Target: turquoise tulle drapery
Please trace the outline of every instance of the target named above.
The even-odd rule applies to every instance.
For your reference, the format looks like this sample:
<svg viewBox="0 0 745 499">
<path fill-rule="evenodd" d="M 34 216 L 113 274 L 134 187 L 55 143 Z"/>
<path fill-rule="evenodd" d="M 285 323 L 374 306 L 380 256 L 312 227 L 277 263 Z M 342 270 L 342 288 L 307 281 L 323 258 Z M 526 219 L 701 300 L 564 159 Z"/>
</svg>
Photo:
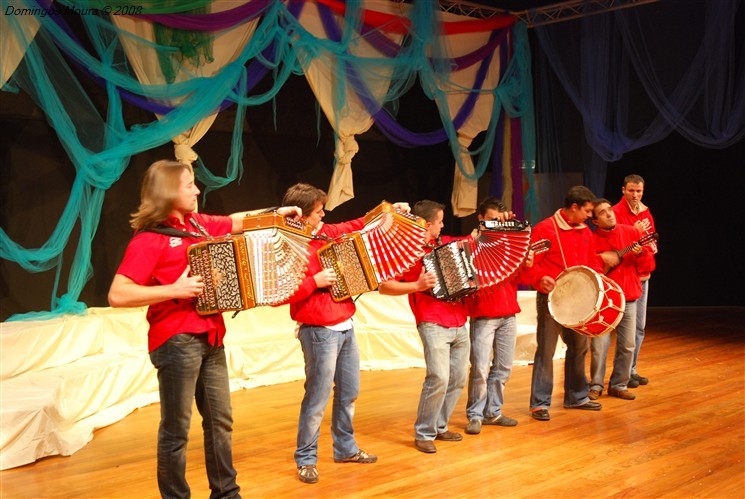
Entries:
<svg viewBox="0 0 745 499">
<path fill-rule="evenodd" d="M 514 18 L 444 20 L 433 2 L 402 3 L 394 15 L 379 6 L 389 2 L 378 0 L 341 2 L 333 0 L 302 1 L 256 0 L 230 3 L 230 11 L 215 11 L 212 7 L 218 2 L 158 0 L 110 2 L 84 0 L 40 1 L 0 1 L 3 11 L 3 37 L 11 36 L 18 42 L 20 57 L 16 67 L 5 69 L 10 60 L 3 55 L 3 91 L 28 93 L 44 113 L 68 155 L 60 162 L 71 164 L 77 173 L 66 205 L 53 232 L 39 248 L 24 248 L 0 227 L 0 257 L 16 263 L 28 272 L 57 271 L 49 311 L 18 314 L 11 319 L 35 318 L 83 311 L 86 305 L 77 301 L 92 272 L 90 253 L 106 190 L 120 178 L 133 155 L 167 143 L 212 114 L 234 105 L 237 109 L 230 160 L 224 176 L 216 175 L 199 159 L 195 170 L 206 194 L 242 177 L 242 133 L 246 108 L 272 101 L 291 74 L 304 74 L 303 58 L 315 59 L 330 52 L 338 61 L 333 101 L 343 103 L 353 95 L 364 101 L 377 126 L 386 126 L 388 135 L 411 146 L 448 140 L 459 164 L 463 148 L 458 142 L 458 124 L 473 112 L 475 98 L 486 93 L 494 97 L 485 143 L 479 151 L 468 152 L 479 156 L 475 174 L 463 171 L 464 176 L 477 177 L 484 173 L 490 153 L 497 148 L 496 127 L 501 115 L 521 120 L 521 154 L 526 165 L 534 165 L 535 140 L 533 131 L 529 54 L 525 26 L 514 27 Z M 417 80 L 439 109 L 443 127 L 425 137 L 396 125 L 395 116 L 396 102 Z M 249 41 L 219 71 L 204 75 L 201 69 L 219 49 L 218 35 L 256 19 L 260 19 Z M 148 84 L 138 79 L 122 40 L 157 54 L 166 84 Z M 498 87 L 481 86 L 476 78 L 469 87 L 449 85 L 450 75 L 466 68 L 488 68 L 491 58 L 498 59 L 502 76 Z M 497 44 L 454 58 L 451 38 L 472 33 L 492 33 L 491 37 L 510 44 L 510 51 L 500 51 Z M 118 6 L 134 19 L 155 23 L 157 33 L 178 33 L 178 37 L 157 36 L 154 42 L 117 27 L 110 18 Z M 333 27 L 326 18 L 326 37 L 313 35 L 297 20 L 300 12 L 310 3 L 332 16 L 340 30 L 338 38 L 332 36 Z M 124 124 L 123 102 L 160 114 L 158 119 L 138 124 Z M 76 252 L 67 277 L 61 275 L 63 252 L 76 226 L 79 230 Z M 98 109 L 85 92 L 87 79 L 104 87 L 107 98 L 105 111 Z M 366 84 L 383 77 L 388 90 L 371 102 Z M 453 113 L 448 110 L 448 96 L 455 91 L 473 95 Z M 350 49 L 363 40 L 376 48 L 378 56 L 359 57 Z M 251 91 L 266 74 L 274 80 L 270 88 L 259 95 Z M 72 12 L 85 29 L 83 41 L 68 24 Z M 197 49 L 187 55 L 176 38 Z M 391 33 L 403 34 L 400 44 L 391 40 Z M 530 210 L 530 189 L 526 196 L 526 213 Z M 38 32 L 28 28 L 36 23 Z"/>
</svg>

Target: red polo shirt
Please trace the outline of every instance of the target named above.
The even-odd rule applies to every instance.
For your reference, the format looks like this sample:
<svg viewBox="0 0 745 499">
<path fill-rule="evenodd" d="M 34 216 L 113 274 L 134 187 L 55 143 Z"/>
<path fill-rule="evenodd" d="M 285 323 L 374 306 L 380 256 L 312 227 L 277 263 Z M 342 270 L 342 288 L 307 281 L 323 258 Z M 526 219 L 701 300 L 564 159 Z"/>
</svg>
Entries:
<svg viewBox="0 0 745 499">
<path fill-rule="evenodd" d="M 171 284 L 177 280 L 188 264 L 186 249 L 190 245 L 200 241 L 202 237 L 178 237 L 149 232 L 137 232 L 128 245 L 122 262 L 116 273 L 123 275 L 144 286 Z M 159 347 L 174 335 L 182 333 L 207 334 L 211 345 L 221 346 L 225 333 L 225 327 L 221 313 L 205 316 L 197 314 L 194 300 L 178 299 L 169 299 L 162 302 L 150 305 L 147 311 L 147 319 L 150 326 L 148 333 L 148 347 L 151 352 Z M 209 234 L 216 237 L 230 234 L 232 227 L 232 220 L 226 216 L 213 216 L 195 213 L 185 216 L 186 224 L 182 224 L 174 217 L 169 217 L 165 225 L 184 231 L 195 232 L 195 228 L 188 221 L 192 215 L 206 230 Z"/>
<path fill-rule="evenodd" d="M 463 326 L 467 320 L 467 308 L 461 300 L 450 302 L 437 299 L 429 291 L 411 293 L 408 296 L 409 303 L 417 324 L 424 322 L 428 322 L 449 328 Z M 401 276 L 401 281 L 410 282 L 416 281 L 419 277 L 422 271 L 423 264 L 421 260 Z M 442 240 L 443 244 L 463 238 L 456 238 L 443 235 Z M 424 250 L 428 253 L 433 249 L 428 247 Z"/>
</svg>

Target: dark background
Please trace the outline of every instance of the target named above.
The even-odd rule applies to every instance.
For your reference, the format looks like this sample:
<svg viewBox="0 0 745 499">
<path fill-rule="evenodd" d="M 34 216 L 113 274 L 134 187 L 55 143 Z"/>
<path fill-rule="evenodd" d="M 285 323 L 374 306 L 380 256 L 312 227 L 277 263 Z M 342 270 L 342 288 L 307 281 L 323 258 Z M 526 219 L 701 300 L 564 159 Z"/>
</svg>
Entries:
<svg viewBox="0 0 745 499">
<path fill-rule="evenodd" d="M 741 284 L 745 275 L 739 229 L 745 210 L 742 206 L 745 183 L 745 142 L 723 150 L 703 149 L 672 133 L 666 140 L 630 153 L 608 167 L 605 190 L 594 194 L 618 201 L 624 175 L 638 173 L 646 179 L 644 201 L 652 210 L 661 237 L 657 271 L 652 276 L 649 306 L 744 306 L 745 298 Z M 322 116 L 318 135 L 315 99 L 304 78 L 292 77 L 276 98 L 276 128 L 271 104 L 248 108 L 244 132 L 243 181 L 211 193 L 199 211 L 222 214 L 279 204 L 286 188 L 299 181 L 308 182 L 327 190 L 333 167 L 333 136 L 326 120 Z M 50 236 L 64 207 L 76 172 L 44 115 L 27 95 L 0 92 L 0 226 L 22 247 L 37 248 Z M 353 161 L 355 197 L 327 214 L 326 221 L 333 222 L 357 217 L 383 200 L 413 202 L 426 198 L 442 202 L 447 208 L 444 233 L 465 234 L 474 226 L 475 216 L 457 219 L 450 212 L 454 160 L 447 144 L 406 150 L 390 143 L 374 128 L 357 138 L 361 148 Z M 107 290 L 132 232 L 128 224 L 129 215 L 137 208 L 141 176 L 152 161 L 173 156 L 172 145 L 168 144 L 134 157 L 121 179 L 107 193 L 92 250 L 94 273 L 79 298 L 89 306 L 107 306 Z M 27 273 L 15 263 L 4 260 L 0 262 L 0 321 L 16 313 L 50 309 L 56 269 L 36 274 Z M 557 88 L 562 112 L 562 155 L 560 162 L 567 172 L 581 172 L 585 143 L 580 116 Z M 220 116 L 211 130 L 194 148 L 215 174 L 223 173 L 229 156 L 234 114 L 228 110 Z M 438 111 L 415 87 L 402 101 L 398 121 L 414 131 L 424 131 L 439 127 Z M 78 239 L 75 231 L 65 251 L 58 295 L 62 295 Z M 127 124 L 150 122 L 153 116 L 124 104 Z M 105 110 L 105 96 L 99 89 L 90 85 L 91 96 Z M 480 181 L 479 198 L 488 194 L 490 171 Z M 558 208 L 562 199 L 555 199 L 549 205 Z"/>
</svg>

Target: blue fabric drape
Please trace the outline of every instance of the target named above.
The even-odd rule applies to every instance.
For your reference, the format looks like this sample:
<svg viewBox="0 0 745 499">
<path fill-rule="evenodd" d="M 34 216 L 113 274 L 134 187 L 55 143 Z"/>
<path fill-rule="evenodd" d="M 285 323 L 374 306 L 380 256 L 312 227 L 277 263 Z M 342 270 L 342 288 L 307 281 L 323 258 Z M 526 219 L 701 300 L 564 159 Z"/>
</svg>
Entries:
<svg viewBox="0 0 745 499">
<path fill-rule="evenodd" d="M 618 160 L 625 153 L 659 141 L 674 131 L 697 145 L 712 148 L 726 148 L 745 138 L 745 29 L 745 0 L 710 0 L 687 2 L 662 2 L 583 18 L 579 21 L 542 26 L 535 29 L 541 64 L 549 66 L 583 119 L 585 139 L 592 153 L 584 165 L 585 182 L 595 193 L 603 194 L 607 163 Z M 537 98 L 544 111 L 539 117 L 538 130 L 543 142 L 542 171 L 562 170 L 561 147 L 553 130 L 562 119 L 553 113 L 551 85 L 546 82 Z M 551 76 L 544 73 L 539 76 L 545 83 Z"/>
</svg>

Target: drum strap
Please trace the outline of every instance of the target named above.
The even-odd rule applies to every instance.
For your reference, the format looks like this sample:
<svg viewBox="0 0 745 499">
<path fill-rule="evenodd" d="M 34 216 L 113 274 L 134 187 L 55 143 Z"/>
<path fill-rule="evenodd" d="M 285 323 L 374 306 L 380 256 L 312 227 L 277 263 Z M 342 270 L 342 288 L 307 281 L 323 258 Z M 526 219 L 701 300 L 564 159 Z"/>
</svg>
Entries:
<svg viewBox="0 0 745 499">
<path fill-rule="evenodd" d="M 558 227 L 556 220 L 552 217 L 551 219 L 553 223 L 555 230 L 557 238 L 557 243 L 558 241 L 561 256 L 564 264 L 564 268 L 566 269 L 568 268 L 562 246 Z"/>
</svg>

